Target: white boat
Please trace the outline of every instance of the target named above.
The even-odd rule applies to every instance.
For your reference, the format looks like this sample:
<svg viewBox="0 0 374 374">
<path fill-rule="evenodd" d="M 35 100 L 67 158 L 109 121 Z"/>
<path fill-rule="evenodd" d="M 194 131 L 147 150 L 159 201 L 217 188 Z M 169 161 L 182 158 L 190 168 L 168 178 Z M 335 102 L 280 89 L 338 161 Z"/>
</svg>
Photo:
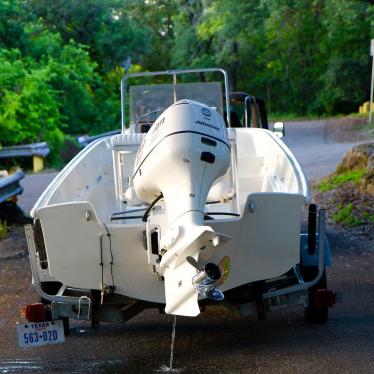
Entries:
<svg viewBox="0 0 374 374">
<path fill-rule="evenodd" d="M 122 81 L 122 130 L 120 134 L 100 138 L 87 145 L 58 175 L 39 198 L 31 213 L 35 223 L 26 227 L 34 284 L 53 319 L 77 318 L 91 320 L 93 324 L 103 321 L 125 321 L 147 308 L 157 308 L 162 312 L 176 315 L 197 316 L 201 307 L 220 303 L 241 315 L 253 314 L 262 319 L 266 312 L 283 305 L 303 305 L 309 320 L 324 322 L 327 318 L 327 310 L 334 302 L 334 293 L 326 288 L 325 267 L 330 261 L 324 231 L 324 214 L 311 203 L 308 233 L 301 233 L 302 214 L 311 202 L 307 181 L 297 160 L 281 139 L 283 125 L 278 123 L 274 132 L 263 127 L 255 98 L 245 95 L 242 114 L 231 111 L 227 73 L 220 69 L 195 69 L 148 73 L 127 74 Z M 232 127 L 233 113 L 239 121 Z"/>
</svg>

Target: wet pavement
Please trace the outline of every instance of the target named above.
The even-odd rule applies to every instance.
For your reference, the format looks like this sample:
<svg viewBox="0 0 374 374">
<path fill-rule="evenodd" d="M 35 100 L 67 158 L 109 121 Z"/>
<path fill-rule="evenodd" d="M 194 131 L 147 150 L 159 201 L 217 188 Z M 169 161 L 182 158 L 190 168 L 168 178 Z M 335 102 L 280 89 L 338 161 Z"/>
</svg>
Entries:
<svg viewBox="0 0 374 374">
<path fill-rule="evenodd" d="M 265 321 L 255 321 L 249 318 L 238 319 L 218 306 L 195 318 L 177 318 L 174 363 L 175 368 L 183 369 L 187 373 L 374 373 L 374 271 L 374 243 L 362 239 L 352 238 L 330 230 L 329 235 L 334 262 L 332 268 L 328 270 L 329 285 L 342 293 L 343 301 L 331 310 L 329 322 L 324 325 L 309 325 L 304 322 L 302 307 L 294 307 L 270 313 Z M 0 330 L 0 373 L 57 373 L 154 373 L 163 365 L 169 365 L 172 324 L 172 316 L 159 314 L 156 310 L 147 310 L 124 324 L 103 324 L 97 329 L 92 329 L 86 321 L 74 321 L 71 325 L 71 335 L 67 336 L 65 344 L 23 349 L 18 348 L 15 323 L 22 320 L 19 310 L 21 304 L 38 300 L 30 284 L 30 272 L 27 256 L 0 261 Z"/>
<path fill-rule="evenodd" d="M 294 154 L 302 167 L 308 178 L 314 180 L 326 176 L 335 171 L 337 165 L 348 150 L 356 145 L 368 142 L 370 140 L 361 133 L 353 130 L 349 131 L 339 120 L 330 119 L 332 120 L 294 121 L 285 123 L 286 134 L 284 141 Z M 371 141 L 374 141 L 372 137 Z"/>
</svg>

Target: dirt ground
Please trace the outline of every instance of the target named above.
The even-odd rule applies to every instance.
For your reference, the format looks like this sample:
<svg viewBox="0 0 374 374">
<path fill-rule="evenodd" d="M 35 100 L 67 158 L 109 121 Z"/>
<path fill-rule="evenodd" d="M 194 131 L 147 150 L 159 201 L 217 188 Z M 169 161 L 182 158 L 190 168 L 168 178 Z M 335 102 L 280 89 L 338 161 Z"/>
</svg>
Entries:
<svg viewBox="0 0 374 374">
<path fill-rule="evenodd" d="M 0 241 L 0 260 L 3 259 L 26 256 L 27 252 L 27 246 L 23 226 L 12 226 L 10 231 L 6 238 Z"/>
</svg>

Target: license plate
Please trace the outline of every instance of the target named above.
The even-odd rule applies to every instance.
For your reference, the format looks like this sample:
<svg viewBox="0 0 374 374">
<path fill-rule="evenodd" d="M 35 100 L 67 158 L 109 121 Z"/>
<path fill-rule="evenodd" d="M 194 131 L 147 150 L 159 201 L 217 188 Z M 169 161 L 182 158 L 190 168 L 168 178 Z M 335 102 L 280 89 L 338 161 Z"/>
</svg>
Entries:
<svg viewBox="0 0 374 374">
<path fill-rule="evenodd" d="M 31 322 L 26 324 L 22 324 L 18 323 L 17 326 L 18 341 L 19 347 L 23 348 L 28 347 L 33 347 L 45 345 L 50 344 L 60 344 L 65 342 L 64 329 L 62 320 L 54 320 L 56 321 L 37 322 L 39 323 Z"/>
</svg>

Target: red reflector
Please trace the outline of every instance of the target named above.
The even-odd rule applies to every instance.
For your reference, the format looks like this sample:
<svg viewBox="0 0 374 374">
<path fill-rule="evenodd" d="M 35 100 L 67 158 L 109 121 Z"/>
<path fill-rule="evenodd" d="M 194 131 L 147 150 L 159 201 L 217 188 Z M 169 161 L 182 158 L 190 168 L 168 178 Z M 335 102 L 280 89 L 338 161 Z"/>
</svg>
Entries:
<svg viewBox="0 0 374 374">
<path fill-rule="evenodd" d="M 30 322 L 43 322 L 47 320 L 47 312 L 46 307 L 44 304 L 40 303 L 34 303 L 36 304 L 32 304 L 26 305 L 25 310 L 25 318 Z"/>
<path fill-rule="evenodd" d="M 9 198 L 8 201 L 10 201 L 14 203 L 17 203 L 18 199 L 17 195 L 14 196 Z"/>
<path fill-rule="evenodd" d="M 316 307 L 332 307 L 336 302 L 336 294 L 332 290 L 326 289 L 317 289 L 315 293 L 315 303 Z"/>
</svg>

